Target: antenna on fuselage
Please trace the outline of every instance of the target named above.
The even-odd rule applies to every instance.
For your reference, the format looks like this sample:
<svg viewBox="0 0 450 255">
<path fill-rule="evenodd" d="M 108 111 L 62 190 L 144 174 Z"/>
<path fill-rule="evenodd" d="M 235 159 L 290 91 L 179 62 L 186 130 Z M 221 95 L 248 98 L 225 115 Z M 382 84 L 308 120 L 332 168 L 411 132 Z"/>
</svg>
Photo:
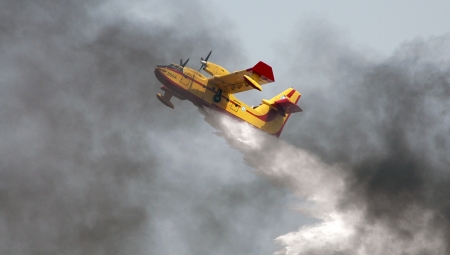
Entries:
<svg viewBox="0 0 450 255">
<path fill-rule="evenodd" d="M 201 56 L 201 60 L 200 63 L 202 64 L 199 70 L 198 71 L 198 72 L 203 68 L 205 67 L 208 60 L 212 52 L 212 49 L 207 56 L 206 59 L 203 59 Z"/>
<path fill-rule="evenodd" d="M 188 63 L 189 59 L 189 57 L 183 64 L 182 59 L 180 59 L 180 64 L 182 67 L 186 67 L 184 66 Z"/>
</svg>

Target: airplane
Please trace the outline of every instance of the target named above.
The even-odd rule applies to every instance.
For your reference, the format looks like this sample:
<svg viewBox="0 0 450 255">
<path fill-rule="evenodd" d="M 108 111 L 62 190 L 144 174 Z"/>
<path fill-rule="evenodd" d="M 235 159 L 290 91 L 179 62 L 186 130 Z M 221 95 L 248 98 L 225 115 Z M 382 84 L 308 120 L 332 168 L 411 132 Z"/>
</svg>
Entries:
<svg viewBox="0 0 450 255">
<path fill-rule="evenodd" d="M 205 59 L 201 58 L 201 66 L 198 71 L 186 66 L 189 60 L 189 57 L 184 63 L 181 59 L 179 64 L 161 65 L 157 65 L 154 71 L 157 79 L 164 85 L 160 88 L 164 91 L 164 95 L 157 93 L 157 98 L 165 105 L 173 109 L 174 105 L 170 100 L 175 97 L 181 100 L 188 100 L 200 108 L 207 107 L 231 115 L 256 127 L 268 133 L 279 137 L 287 121 L 292 113 L 300 112 L 304 111 L 297 104 L 301 96 L 299 92 L 292 88 L 287 89 L 269 100 L 263 99 L 259 106 L 253 107 L 241 101 L 235 97 L 235 94 L 253 89 L 262 91 L 261 85 L 274 82 L 274 76 L 271 67 L 262 61 L 258 62 L 255 66 L 240 71 L 230 72 L 224 68 L 214 63 L 208 61 L 212 52 L 211 50 Z M 203 70 L 212 77 L 206 77 L 199 70 Z"/>
</svg>

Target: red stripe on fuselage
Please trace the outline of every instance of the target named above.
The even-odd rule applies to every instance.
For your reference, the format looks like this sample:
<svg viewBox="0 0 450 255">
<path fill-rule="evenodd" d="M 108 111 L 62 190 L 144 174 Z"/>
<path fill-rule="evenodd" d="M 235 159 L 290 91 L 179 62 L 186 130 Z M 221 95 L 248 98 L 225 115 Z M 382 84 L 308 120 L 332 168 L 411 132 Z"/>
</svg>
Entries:
<svg viewBox="0 0 450 255">
<path fill-rule="evenodd" d="M 207 105 L 207 103 L 201 100 L 193 94 L 189 92 L 179 85 L 173 82 L 164 75 L 158 70 L 155 70 L 154 73 L 158 80 L 168 88 L 178 94 L 188 99 L 194 103 Z"/>
</svg>

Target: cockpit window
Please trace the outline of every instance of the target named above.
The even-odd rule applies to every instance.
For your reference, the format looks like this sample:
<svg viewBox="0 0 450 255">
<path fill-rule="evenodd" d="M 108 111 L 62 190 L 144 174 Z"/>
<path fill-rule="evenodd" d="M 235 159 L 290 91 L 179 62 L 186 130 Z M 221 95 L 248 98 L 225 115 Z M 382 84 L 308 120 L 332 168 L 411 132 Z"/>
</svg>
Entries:
<svg viewBox="0 0 450 255">
<path fill-rule="evenodd" d="M 167 67 L 172 68 L 181 72 L 183 72 L 183 67 L 180 66 L 175 64 L 171 64 Z"/>
<path fill-rule="evenodd" d="M 157 67 L 165 67 L 169 68 L 174 69 L 182 73 L 183 71 L 183 67 L 180 66 L 175 64 L 171 64 L 169 65 L 157 65 Z"/>
</svg>

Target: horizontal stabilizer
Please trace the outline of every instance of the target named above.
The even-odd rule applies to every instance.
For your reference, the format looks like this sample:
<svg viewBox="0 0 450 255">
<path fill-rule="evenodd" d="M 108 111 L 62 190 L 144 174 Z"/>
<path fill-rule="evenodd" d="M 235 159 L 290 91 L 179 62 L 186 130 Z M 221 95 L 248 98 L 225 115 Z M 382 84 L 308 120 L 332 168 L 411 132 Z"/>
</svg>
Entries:
<svg viewBox="0 0 450 255">
<path fill-rule="evenodd" d="M 279 110 L 279 108 L 282 108 L 285 113 L 288 114 L 299 112 L 300 112 L 304 111 L 296 104 L 295 104 L 292 102 L 287 98 L 283 98 L 274 102 L 276 108 Z"/>
<path fill-rule="evenodd" d="M 301 96 L 301 94 L 292 88 L 289 88 L 283 92 L 273 98 L 269 100 L 265 99 L 262 99 L 262 103 L 277 111 L 280 115 L 284 117 L 288 114 L 304 111 L 297 105 L 297 103 Z"/>
</svg>

